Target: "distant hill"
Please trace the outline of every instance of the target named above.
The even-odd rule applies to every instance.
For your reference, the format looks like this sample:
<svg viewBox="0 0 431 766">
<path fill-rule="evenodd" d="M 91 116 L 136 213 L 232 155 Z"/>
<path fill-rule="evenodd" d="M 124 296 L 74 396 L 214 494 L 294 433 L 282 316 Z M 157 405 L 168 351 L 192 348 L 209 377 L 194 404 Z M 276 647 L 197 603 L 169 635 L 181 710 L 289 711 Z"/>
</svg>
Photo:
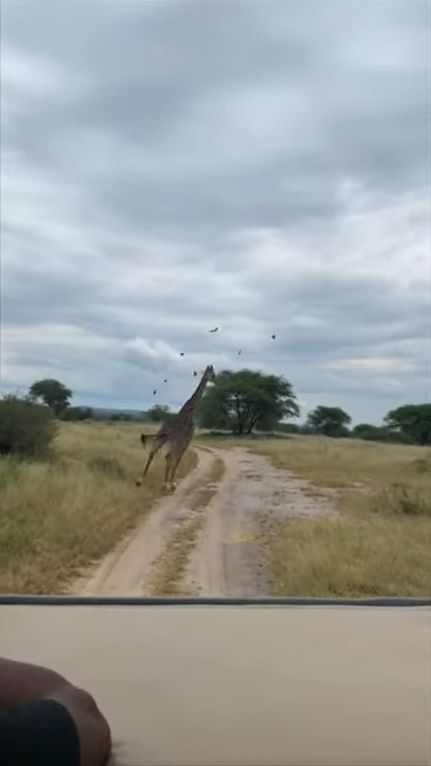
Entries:
<svg viewBox="0 0 431 766">
<path fill-rule="evenodd" d="M 128 409 L 105 408 L 97 407 L 92 407 L 93 412 L 95 418 L 104 419 L 109 419 L 115 416 L 120 417 L 126 416 L 127 419 L 140 420 L 144 420 L 144 415 L 142 410 Z"/>
</svg>

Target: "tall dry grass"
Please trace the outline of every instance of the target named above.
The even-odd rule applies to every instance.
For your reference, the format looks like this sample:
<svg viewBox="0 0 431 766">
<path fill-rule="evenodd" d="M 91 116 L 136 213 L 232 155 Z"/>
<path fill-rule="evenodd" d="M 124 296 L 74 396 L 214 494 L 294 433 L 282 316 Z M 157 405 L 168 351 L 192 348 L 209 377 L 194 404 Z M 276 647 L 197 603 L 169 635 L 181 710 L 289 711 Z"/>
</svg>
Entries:
<svg viewBox="0 0 431 766">
<path fill-rule="evenodd" d="M 254 450 L 269 456 L 274 465 L 291 470 L 295 473 L 309 479 L 315 484 L 326 487 L 350 487 L 355 483 L 362 483 L 369 486 L 405 480 L 414 483 L 417 489 L 431 489 L 431 448 L 396 444 L 369 442 L 357 439 L 336 439 L 320 436 L 298 436 L 294 435 L 281 439 L 250 442 L 250 447 Z"/>
<path fill-rule="evenodd" d="M 143 467 L 146 456 L 138 438 L 143 426 L 136 424 L 85 423 L 62 423 L 55 445 L 54 454 L 50 461 L 23 461 L 8 457 L 0 459 L 0 593 L 60 593 L 68 578 L 77 574 L 83 566 L 103 555 L 149 510 L 162 491 L 164 459 L 155 460 L 143 486 L 136 488 L 134 482 Z M 188 451 L 178 474 L 183 475 L 197 462 L 193 451 Z"/>
<path fill-rule="evenodd" d="M 431 522 L 385 517 L 369 518 L 352 516 L 331 519 L 323 518 L 297 519 L 281 524 L 270 544 L 271 586 L 272 594 L 278 596 L 349 597 L 431 597 Z"/>
</svg>

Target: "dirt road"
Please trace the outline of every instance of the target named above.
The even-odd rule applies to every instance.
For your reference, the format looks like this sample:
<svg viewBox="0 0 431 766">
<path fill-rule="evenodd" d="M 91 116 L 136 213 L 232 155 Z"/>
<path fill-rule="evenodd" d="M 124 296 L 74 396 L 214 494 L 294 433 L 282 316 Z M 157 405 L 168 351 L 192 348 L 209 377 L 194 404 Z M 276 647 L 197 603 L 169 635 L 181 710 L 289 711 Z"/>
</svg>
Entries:
<svg viewBox="0 0 431 766">
<path fill-rule="evenodd" d="M 131 596 L 153 594 L 154 573 L 161 564 L 169 559 L 170 551 L 184 542 L 178 542 L 178 530 L 197 527 L 189 522 L 199 513 L 201 517 L 196 539 L 187 545 L 187 559 L 179 577 L 177 592 L 199 596 L 250 596 L 265 595 L 268 591 L 265 573 L 264 554 L 260 539 L 260 522 L 263 514 L 278 516 L 324 514 L 333 510 L 328 499 L 310 496 L 308 483 L 272 466 L 267 459 L 240 448 L 224 450 L 198 448 L 198 466 L 179 485 L 174 494 L 161 499 L 147 517 L 112 551 L 86 575 L 73 584 L 70 592 L 86 595 L 112 595 Z M 196 500 L 206 490 L 212 497 L 207 505 L 196 510 Z M 216 463 L 220 466 L 219 459 L 224 464 L 224 474 L 215 486 L 213 476 Z"/>
</svg>

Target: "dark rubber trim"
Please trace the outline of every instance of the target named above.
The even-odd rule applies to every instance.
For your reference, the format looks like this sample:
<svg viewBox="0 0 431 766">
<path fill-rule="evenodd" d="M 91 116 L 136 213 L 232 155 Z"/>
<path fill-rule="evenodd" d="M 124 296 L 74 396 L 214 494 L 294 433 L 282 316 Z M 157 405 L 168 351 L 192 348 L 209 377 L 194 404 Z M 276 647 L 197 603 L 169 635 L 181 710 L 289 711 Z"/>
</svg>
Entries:
<svg viewBox="0 0 431 766">
<path fill-rule="evenodd" d="M 80 605 L 97 606 L 111 605 L 126 606 L 206 606 L 210 605 L 219 606 L 351 606 L 374 607 L 418 607 L 431 606 L 431 598 L 405 598 L 401 597 L 387 598 L 356 599 L 310 598 L 302 597 L 280 598 L 234 598 L 154 597 L 130 597 L 55 595 L 0 594 L 0 605 L 30 605 L 75 606 Z"/>
</svg>

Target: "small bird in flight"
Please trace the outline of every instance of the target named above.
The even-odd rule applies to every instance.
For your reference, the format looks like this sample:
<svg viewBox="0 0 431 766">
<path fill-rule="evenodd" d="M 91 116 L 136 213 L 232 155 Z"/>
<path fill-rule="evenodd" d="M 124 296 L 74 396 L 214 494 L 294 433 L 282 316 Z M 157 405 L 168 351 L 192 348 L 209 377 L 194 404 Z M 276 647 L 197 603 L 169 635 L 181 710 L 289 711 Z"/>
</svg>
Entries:
<svg viewBox="0 0 431 766">
<path fill-rule="evenodd" d="M 242 350 L 238 350 L 237 353 L 238 357 L 239 356 L 242 354 Z"/>
<path fill-rule="evenodd" d="M 210 330 L 209 329 L 209 333 L 216 333 L 219 329 L 220 328 L 216 327 Z"/>
<path fill-rule="evenodd" d="M 193 371 L 193 376 L 196 377 L 197 377 L 198 374 L 197 371 Z"/>
<path fill-rule="evenodd" d="M 276 335 L 274 334 L 272 334 L 271 337 L 273 340 L 276 340 Z"/>
<path fill-rule="evenodd" d="M 168 381 L 167 379 L 164 379 L 164 382 L 165 384 L 169 382 Z"/>
<path fill-rule="evenodd" d="M 180 352 L 180 356 L 183 357 L 184 357 L 185 353 L 184 355 L 184 352 Z"/>
<path fill-rule="evenodd" d="M 156 395 L 157 394 L 157 390 L 156 389 L 153 391 L 153 395 Z"/>
</svg>

